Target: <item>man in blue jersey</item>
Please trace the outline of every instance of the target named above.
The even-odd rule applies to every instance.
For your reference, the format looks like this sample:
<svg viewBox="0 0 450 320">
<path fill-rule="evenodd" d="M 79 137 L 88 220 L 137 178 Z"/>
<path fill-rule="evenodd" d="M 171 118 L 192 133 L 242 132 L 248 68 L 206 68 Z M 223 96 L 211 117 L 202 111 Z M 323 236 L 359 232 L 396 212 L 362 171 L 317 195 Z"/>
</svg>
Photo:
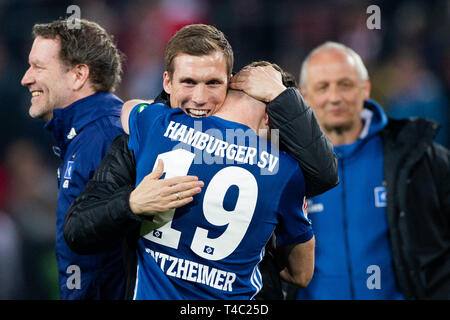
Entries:
<svg viewBox="0 0 450 320">
<path fill-rule="evenodd" d="M 300 86 L 305 99 L 314 111 L 319 123 L 332 142 L 339 160 L 339 171 L 340 185 L 324 194 L 312 198 L 308 203 L 308 211 L 317 239 L 316 263 L 314 277 L 308 287 L 298 291 L 298 299 L 450 299 L 450 180 L 449 151 L 432 142 L 438 130 L 437 124 L 424 119 L 388 119 L 383 110 L 376 102 L 370 99 L 370 82 L 367 71 L 359 55 L 351 49 L 339 43 L 328 42 L 314 49 L 303 62 L 300 78 Z"/>
<path fill-rule="evenodd" d="M 28 87 L 32 97 L 29 111 L 30 117 L 43 119 L 46 123 L 45 128 L 49 130 L 56 140 L 58 146 L 53 149 L 62 160 L 62 164 L 58 169 L 59 191 L 56 220 L 56 255 L 58 264 L 60 297 L 64 299 L 121 299 L 124 294 L 124 274 L 121 250 L 120 246 L 116 246 L 96 255 L 78 255 L 69 248 L 63 237 L 63 226 L 67 210 L 75 198 L 80 194 L 98 166 L 113 139 L 123 133 L 120 122 L 120 112 L 123 102 L 113 93 L 121 78 L 121 56 L 112 39 L 102 27 L 95 23 L 85 20 L 79 20 L 79 28 L 73 28 L 71 21 L 60 20 L 45 24 L 36 24 L 33 28 L 34 41 L 29 56 L 29 67 L 22 79 L 22 85 Z"/>
<path fill-rule="evenodd" d="M 258 266 L 264 255 L 264 248 L 274 229 L 280 246 L 289 247 L 286 267 L 280 272 L 284 280 L 303 287 L 310 281 L 314 266 L 314 238 L 310 223 L 304 216 L 302 211 L 305 192 L 304 180 L 298 164 L 289 156 L 256 134 L 261 129 L 267 129 L 266 105 L 241 91 L 230 90 L 221 108 L 210 117 L 192 118 L 180 109 L 168 109 L 162 104 L 139 104 L 134 107 L 135 101 L 125 103 L 122 115 L 122 124 L 126 132 L 130 132 L 129 147 L 136 157 L 136 191 L 141 181 L 156 168 L 164 166 L 165 178 L 187 175 L 198 176 L 204 183 L 203 191 L 199 194 L 177 192 L 173 190 L 172 196 L 174 201 L 192 198 L 186 206 L 154 216 L 152 220 L 144 220 L 138 241 L 138 265 L 134 299 L 252 299 L 262 287 L 262 281 Z"/>
<path fill-rule="evenodd" d="M 292 82 L 287 82 L 284 87 L 277 86 L 271 81 L 270 68 L 252 68 L 232 78 L 233 54 L 231 47 L 222 32 L 212 26 L 204 25 L 188 25 L 179 30 L 169 41 L 166 50 L 166 70 L 164 74 L 164 92 L 154 100 L 175 107 L 180 107 L 190 115 L 198 117 L 211 114 L 223 103 L 229 85 L 267 103 L 267 110 L 270 128 L 279 130 L 280 147 L 296 159 L 300 166 L 306 182 L 306 195 L 318 194 L 336 185 L 337 165 L 331 144 L 321 130 L 311 110 L 305 103 L 298 90 L 292 87 Z M 155 172 L 153 179 L 147 176 L 136 189 L 135 163 L 134 154 L 128 149 L 128 135 L 123 134 L 115 140 L 101 164 L 81 195 L 76 199 L 67 214 L 64 236 L 71 249 L 82 254 L 96 253 L 118 243 L 124 243 L 127 279 L 126 299 L 132 299 L 136 272 L 136 242 L 133 236 L 138 235 L 142 218 L 134 213 L 144 210 L 149 213 L 161 212 L 183 204 L 188 198 L 181 200 L 167 196 L 167 190 L 173 189 L 172 180 L 186 178 L 183 184 L 193 176 L 181 177 L 159 180 L 159 171 Z M 279 274 L 279 268 L 272 254 L 267 254 L 261 265 L 264 281 L 264 288 L 256 298 L 283 299 Z M 138 189 L 142 189 L 143 185 L 148 185 L 140 197 L 135 198 Z M 142 201 L 139 206 L 136 200 Z"/>
</svg>

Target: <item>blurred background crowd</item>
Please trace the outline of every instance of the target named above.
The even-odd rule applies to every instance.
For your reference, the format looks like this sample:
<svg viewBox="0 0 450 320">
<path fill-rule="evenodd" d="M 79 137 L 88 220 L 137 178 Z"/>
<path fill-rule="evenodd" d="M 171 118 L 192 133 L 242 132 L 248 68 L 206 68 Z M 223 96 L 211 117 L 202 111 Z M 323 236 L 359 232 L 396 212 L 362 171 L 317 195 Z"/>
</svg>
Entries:
<svg viewBox="0 0 450 320">
<path fill-rule="evenodd" d="M 42 23 L 66 16 L 67 7 L 73 4 L 80 6 L 81 17 L 96 21 L 114 36 L 119 48 L 126 55 L 123 80 L 116 94 L 123 99 L 155 97 L 162 89 L 165 45 L 174 32 L 186 24 L 195 23 L 213 24 L 225 33 L 235 52 L 235 71 L 254 60 L 266 60 L 277 63 L 297 78 L 302 61 L 312 48 L 328 40 L 343 42 L 360 54 L 368 69 L 372 84 L 372 98 L 380 102 L 390 116 L 397 118 L 419 116 L 438 121 L 442 127 L 436 141 L 449 147 L 450 51 L 450 1 L 368 1 L 334 0 L 311 1 L 291 0 L 133 0 L 124 1 L 112 0 L 57 1 L 53 0 L 0 0 L 0 235 L 0 299 L 58 299 L 56 259 L 54 255 L 56 201 L 57 197 L 56 172 L 58 159 L 52 152 L 53 142 L 42 121 L 32 119 L 27 115 L 31 96 L 27 89 L 20 86 L 20 81 L 28 66 L 28 54 L 32 43 L 31 30 L 34 23 Z M 368 18 L 367 7 L 374 4 L 379 6 L 381 15 L 381 29 L 369 30 L 366 24 Z"/>
</svg>

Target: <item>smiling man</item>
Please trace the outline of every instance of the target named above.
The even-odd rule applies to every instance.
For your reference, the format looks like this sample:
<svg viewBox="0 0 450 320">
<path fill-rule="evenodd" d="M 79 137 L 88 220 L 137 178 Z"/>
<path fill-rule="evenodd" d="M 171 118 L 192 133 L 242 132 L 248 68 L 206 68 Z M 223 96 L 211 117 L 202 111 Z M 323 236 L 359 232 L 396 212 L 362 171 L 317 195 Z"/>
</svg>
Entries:
<svg viewBox="0 0 450 320">
<path fill-rule="evenodd" d="M 166 70 L 163 75 L 164 98 L 168 100 L 171 107 L 179 107 L 191 116 L 196 117 L 209 116 L 221 106 L 225 98 L 232 71 L 234 59 L 232 48 L 222 32 L 211 26 L 205 25 L 191 25 L 185 27 L 175 34 L 168 42 L 165 55 Z"/>
<path fill-rule="evenodd" d="M 67 246 L 63 236 L 63 226 L 66 212 L 72 202 L 79 194 L 96 169 L 112 140 L 122 132 L 119 116 L 123 102 L 113 93 L 121 78 L 121 55 L 110 36 L 98 24 L 85 20 L 80 20 L 80 29 L 69 29 L 67 20 L 60 20 L 45 24 L 38 24 L 33 27 L 34 40 L 29 56 L 29 67 L 22 79 L 21 84 L 29 89 L 31 96 L 30 116 L 46 121 L 45 126 L 54 137 L 58 145 L 54 150 L 63 162 L 58 169 L 59 189 L 56 222 L 56 254 L 58 263 L 60 299 L 119 299 L 123 297 L 124 285 L 124 276 L 122 256 L 120 247 L 116 246 L 96 255 L 86 256 L 78 255 Z"/>
<path fill-rule="evenodd" d="M 349 50 L 346 55 L 342 53 L 342 50 L 323 50 L 318 54 L 311 55 L 308 63 L 307 78 L 305 69 L 301 81 L 304 95 L 307 100 L 314 111 L 323 129 L 334 145 L 348 144 L 354 142 L 362 131 L 363 125 L 360 115 L 364 105 L 364 101 L 369 98 L 371 85 L 369 80 L 367 71 L 358 55 Z M 328 48 L 333 48 L 330 43 Z"/>
<path fill-rule="evenodd" d="M 217 51 L 209 55 L 198 57 L 185 54 L 178 55 L 174 60 L 174 71 L 165 71 L 163 85 L 164 89 L 170 96 L 170 101 L 171 105 L 180 107 L 188 114 L 193 117 L 202 117 L 211 115 L 218 109 L 224 100 L 224 94 L 227 88 L 228 80 L 224 53 Z"/>
</svg>

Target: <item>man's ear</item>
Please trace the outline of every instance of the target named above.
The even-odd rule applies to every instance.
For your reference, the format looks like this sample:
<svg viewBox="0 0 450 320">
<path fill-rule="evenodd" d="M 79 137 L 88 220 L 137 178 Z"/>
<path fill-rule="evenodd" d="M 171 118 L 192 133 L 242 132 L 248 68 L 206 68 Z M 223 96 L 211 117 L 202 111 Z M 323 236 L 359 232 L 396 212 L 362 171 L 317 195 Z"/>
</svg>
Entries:
<svg viewBox="0 0 450 320">
<path fill-rule="evenodd" d="M 165 71 L 163 75 L 163 87 L 165 92 L 169 94 L 171 94 L 171 79 L 169 74 L 168 71 Z"/>
<path fill-rule="evenodd" d="M 79 64 L 72 68 L 71 72 L 73 73 L 73 88 L 76 92 L 77 91 L 81 90 L 87 83 L 89 79 L 90 72 L 89 67 L 85 64 Z"/>
</svg>

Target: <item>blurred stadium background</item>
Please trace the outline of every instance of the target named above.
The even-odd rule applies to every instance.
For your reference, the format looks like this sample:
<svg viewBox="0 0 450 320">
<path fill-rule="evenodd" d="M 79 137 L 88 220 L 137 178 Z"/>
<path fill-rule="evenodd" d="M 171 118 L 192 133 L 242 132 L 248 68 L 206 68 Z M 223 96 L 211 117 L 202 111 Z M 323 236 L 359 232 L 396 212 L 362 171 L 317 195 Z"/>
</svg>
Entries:
<svg viewBox="0 0 450 320">
<path fill-rule="evenodd" d="M 123 80 L 117 93 L 122 99 L 155 97 L 162 89 L 163 57 L 166 42 L 174 32 L 185 24 L 196 23 L 213 24 L 225 33 L 234 49 L 236 70 L 254 60 L 268 60 L 277 63 L 297 78 L 302 60 L 313 47 L 329 40 L 342 42 L 356 50 L 366 63 L 372 82 L 372 97 L 384 106 L 388 114 L 394 117 L 419 116 L 436 120 L 443 126 L 436 141 L 449 147 L 450 48 L 450 1 L 361 1 L 339 0 L 318 1 L 222 0 L 133 0 L 125 1 L 109 0 L 74 1 L 32 0 L 0 0 L 0 260 L 0 299 L 58 299 L 56 260 L 54 256 L 56 185 L 56 170 L 58 160 L 52 151 L 53 140 L 43 127 L 43 121 L 30 119 L 28 113 L 30 97 L 28 90 L 19 84 L 28 64 L 28 54 L 32 44 L 31 29 L 35 23 L 42 23 L 66 16 L 67 7 L 73 4 L 80 6 L 81 17 L 96 21 L 114 35 L 120 49 L 126 56 Z M 381 12 L 381 30 L 369 30 L 366 25 L 368 5 L 379 5 Z"/>
</svg>

